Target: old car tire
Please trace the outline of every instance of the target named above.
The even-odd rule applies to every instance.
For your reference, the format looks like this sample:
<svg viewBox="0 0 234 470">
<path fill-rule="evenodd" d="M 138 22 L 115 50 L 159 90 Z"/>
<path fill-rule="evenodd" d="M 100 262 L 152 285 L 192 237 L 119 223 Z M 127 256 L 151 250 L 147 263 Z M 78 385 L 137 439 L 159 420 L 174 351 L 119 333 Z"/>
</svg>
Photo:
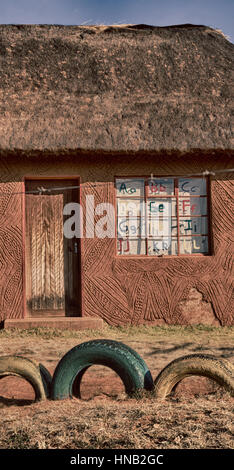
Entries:
<svg viewBox="0 0 234 470">
<path fill-rule="evenodd" d="M 50 373 L 47 369 L 43 364 L 39 363 L 39 367 L 40 373 L 44 388 L 45 392 L 47 398 L 50 398 L 51 392 L 52 377 Z"/>
<path fill-rule="evenodd" d="M 18 376 L 24 379 L 29 382 L 32 386 L 34 390 L 35 394 L 35 400 L 45 400 L 47 397 L 47 393 L 49 393 L 49 373 L 45 367 L 39 364 L 34 361 L 24 357 L 14 355 L 16 356 L 0 356 L 0 378 L 8 376 Z"/>
<path fill-rule="evenodd" d="M 80 396 L 79 389 L 80 381 L 85 370 L 92 365 L 104 365 L 114 370 L 119 376 L 124 384 L 126 392 L 130 395 L 140 389 L 153 389 L 154 387 L 152 376 L 147 366 L 144 362 L 142 358 L 138 359 L 137 353 L 124 345 L 120 342 L 109 340 L 101 339 L 86 342 L 76 346 L 65 354 L 58 364 L 53 375 L 51 396 L 53 400 L 71 398 L 75 391 L 75 396 Z M 76 390 L 72 387 L 78 374 L 79 377 Z"/>
<path fill-rule="evenodd" d="M 81 398 L 81 382 L 83 377 L 85 373 L 91 366 L 87 366 L 78 373 L 75 378 L 72 387 L 72 396 L 76 397 L 77 398 Z"/>
<path fill-rule="evenodd" d="M 151 390 L 155 387 L 154 386 L 153 380 L 151 374 L 147 373 L 148 372 L 148 368 L 145 362 L 142 358 L 135 350 L 131 348 L 127 345 L 121 342 L 118 342 L 119 347 L 123 348 L 127 351 L 134 356 L 141 366 L 143 370 L 143 372 L 146 372 L 144 387 L 147 390 Z M 79 372 L 75 378 L 73 383 L 72 390 L 72 395 L 78 398 L 81 398 L 81 392 L 80 388 L 82 379 L 85 373 L 90 366 L 91 365 L 89 365 Z M 109 344 L 114 343 L 112 344 L 116 344 L 116 341 L 112 340 L 105 340 Z"/>
<path fill-rule="evenodd" d="M 174 360 L 165 367 L 159 374 L 154 381 L 155 385 L 155 394 L 156 398 L 164 398 L 169 395 L 177 384 L 186 377 L 193 375 L 203 376 L 213 380 L 222 386 L 234 396 L 234 366 L 227 360 L 210 355 L 192 354 L 187 356 L 183 356 Z"/>
</svg>

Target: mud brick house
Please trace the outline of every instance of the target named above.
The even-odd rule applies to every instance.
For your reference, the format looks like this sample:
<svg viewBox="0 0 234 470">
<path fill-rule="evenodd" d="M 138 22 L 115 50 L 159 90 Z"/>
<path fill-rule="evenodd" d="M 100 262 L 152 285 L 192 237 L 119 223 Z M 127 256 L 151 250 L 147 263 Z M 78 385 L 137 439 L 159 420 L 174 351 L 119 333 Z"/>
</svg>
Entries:
<svg viewBox="0 0 234 470">
<path fill-rule="evenodd" d="M 233 325 L 233 178 L 234 156 L 231 132 L 233 45 L 222 33 L 205 26 L 184 25 L 165 27 L 152 27 L 143 25 L 99 26 L 1 25 L 0 30 L 0 317 L 2 327 L 48 325 L 77 327 L 102 325 L 103 320 L 112 325 L 143 324 L 192 324 Z M 71 203 L 81 204 L 83 213 L 84 236 L 64 237 L 64 224 L 69 218 L 63 207 Z M 100 203 L 112 205 L 115 211 L 115 229 L 110 236 L 99 236 L 96 228 L 105 215 L 104 231 L 109 222 L 107 212 L 95 210 Z M 86 230 L 94 214 L 93 230 Z"/>
</svg>

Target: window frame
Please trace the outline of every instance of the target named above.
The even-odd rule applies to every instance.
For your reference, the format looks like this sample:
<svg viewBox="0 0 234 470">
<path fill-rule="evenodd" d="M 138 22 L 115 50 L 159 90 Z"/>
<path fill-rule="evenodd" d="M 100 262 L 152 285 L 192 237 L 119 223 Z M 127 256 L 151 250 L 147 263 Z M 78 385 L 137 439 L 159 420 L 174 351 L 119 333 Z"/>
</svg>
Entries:
<svg viewBox="0 0 234 470">
<path fill-rule="evenodd" d="M 116 240 L 115 247 L 115 257 L 118 259 L 125 259 L 132 258 L 136 259 L 143 258 L 151 260 L 161 258 L 202 257 L 213 256 L 213 241 L 211 229 L 211 206 L 210 183 L 210 176 L 200 176 L 172 175 L 158 175 L 152 174 L 150 175 L 130 175 L 118 175 L 114 177 L 115 209 L 115 236 Z M 129 199 L 133 200 L 136 199 L 143 199 L 146 204 L 148 199 L 160 199 L 173 198 L 176 202 L 177 237 L 178 249 L 178 254 L 152 255 L 148 255 L 148 240 L 150 239 L 146 233 L 145 242 L 145 254 L 136 254 L 124 255 L 118 253 L 118 200 L 116 179 L 133 179 L 137 180 L 144 179 L 144 198 L 137 196 L 133 196 Z M 189 178 L 193 179 L 198 178 L 198 179 L 205 178 L 206 182 L 206 195 L 199 196 L 193 195 L 188 197 L 205 197 L 207 201 L 207 212 L 205 217 L 207 217 L 207 234 L 191 235 L 194 236 L 207 236 L 208 240 L 208 253 L 180 253 L 180 238 L 192 236 L 190 235 L 181 235 L 180 233 L 179 220 L 181 216 L 179 214 L 179 180 L 184 178 Z M 156 196 L 148 196 L 148 180 L 153 179 L 170 179 L 171 177 L 174 181 L 174 195 L 167 195 L 165 196 L 160 194 Z M 147 210 L 145 216 L 147 224 Z M 202 215 L 197 215 L 194 217 L 202 217 Z M 136 237 L 137 239 L 141 237 Z"/>
</svg>

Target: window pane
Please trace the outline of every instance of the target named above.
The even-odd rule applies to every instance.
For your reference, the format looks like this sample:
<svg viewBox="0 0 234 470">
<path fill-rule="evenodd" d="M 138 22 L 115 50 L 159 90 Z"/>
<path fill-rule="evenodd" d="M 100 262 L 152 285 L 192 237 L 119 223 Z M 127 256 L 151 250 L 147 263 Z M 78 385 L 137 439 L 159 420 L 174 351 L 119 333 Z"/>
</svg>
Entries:
<svg viewBox="0 0 234 470">
<path fill-rule="evenodd" d="M 118 217 L 118 238 L 124 238 L 128 237 L 132 238 L 141 237 L 141 238 L 145 237 L 145 218 L 134 218 L 132 217 L 128 218 Z"/>
<path fill-rule="evenodd" d="M 205 195 L 207 194 L 206 189 L 206 179 L 204 178 L 181 178 L 178 183 L 179 187 L 179 196 L 185 196 L 189 195 L 193 196 L 198 195 Z"/>
<path fill-rule="evenodd" d="M 207 217 L 196 217 L 198 218 L 192 217 L 181 217 L 180 220 L 180 235 L 184 235 L 208 234 L 208 221 Z"/>
<path fill-rule="evenodd" d="M 117 193 L 117 197 L 144 197 L 144 179 L 135 179 L 131 178 L 133 179 L 117 179 L 116 181 Z"/>
<path fill-rule="evenodd" d="M 188 177 L 178 178 L 178 197 L 179 209 L 177 205 L 177 197 L 175 197 L 175 178 L 155 177 L 146 179 L 142 177 L 127 178 L 118 178 L 116 182 L 117 202 L 117 242 L 119 255 L 146 255 L 151 256 L 178 255 L 178 230 L 180 237 L 180 254 L 185 255 L 190 255 L 198 253 L 208 254 L 207 178 Z M 179 213 L 179 229 L 178 226 L 178 218 L 177 209 Z M 145 181 L 146 183 L 146 199 L 145 196 Z"/>
<path fill-rule="evenodd" d="M 182 254 L 203 253 L 208 253 L 208 237 L 206 236 L 196 236 L 192 237 L 180 238 L 180 253 Z"/>
<path fill-rule="evenodd" d="M 207 198 L 205 197 L 186 197 L 184 198 L 180 198 L 179 201 L 179 215 L 182 216 L 186 216 L 190 215 L 191 216 L 202 215 L 206 215 L 207 213 Z"/>
<path fill-rule="evenodd" d="M 139 240 L 122 239 L 118 239 L 117 244 L 118 254 L 121 255 L 145 255 L 146 253 L 146 244 L 145 240 L 137 239 Z"/>
<path fill-rule="evenodd" d="M 163 195 L 161 196 L 170 195 L 174 195 L 174 180 L 171 178 L 154 178 L 148 180 L 148 196 L 154 196 Z"/>
<path fill-rule="evenodd" d="M 118 198 L 118 216 L 129 217 L 136 217 L 143 216 L 144 218 L 145 210 L 145 204 L 144 200 L 138 199 L 130 200 L 132 199 L 124 199 L 120 198 L 119 200 Z"/>
<path fill-rule="evenodd" d="M 148 218 L 157 216 L 158 217 L 167 217 L 176 216 L 176 200 L 171 198 L 167 199 L 159 198 L 155 198 L 153 199 L 148 199 L 147 202 L 147 212 Z"/>
<path fill-rule="evenodd" d="M 177 228 L 178 228 L 177 224 L 177 220 L 176 218 L 172 218 L 171 221 L 171 235 L 172 237 L 177 236 Z"/>
<path fill-rule="evenodd" d="M 163 239 L 153 240 L 149 239 L 148 242 L 148 255 L 152 256 L 169 255 L 175 255 L 178 253 L 177 246 L 177 240 L 175 240 L 168 238 L 169 239 L 165 238 Z"/>
<path fill-rule="evenodd" d="M 147 235 L 150 237 L 156 238 L 161 237 L 167 237 L 176 236 L 177 234 L 177 223 L 176 219 L 174 219 L 166 217 L 160 217 L 155 216 L 154 218 L 153 216 L 148 219 L 148 231 Z"/>
</svg>

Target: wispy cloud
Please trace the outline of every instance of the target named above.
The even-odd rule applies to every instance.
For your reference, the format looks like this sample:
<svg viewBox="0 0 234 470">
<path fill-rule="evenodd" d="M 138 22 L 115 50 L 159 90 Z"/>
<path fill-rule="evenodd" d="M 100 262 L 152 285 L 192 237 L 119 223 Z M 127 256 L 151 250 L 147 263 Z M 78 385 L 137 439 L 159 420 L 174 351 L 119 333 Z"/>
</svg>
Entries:
<svg viewBox="0 0 234 470">
<path fill-rule="evenodd" d="M 85 21 L 81 23 L 80 24 L 80 25 L 84 25 L 91 24 L 93 21 L 94 20 L 90 19 Z"/>
</svg>

